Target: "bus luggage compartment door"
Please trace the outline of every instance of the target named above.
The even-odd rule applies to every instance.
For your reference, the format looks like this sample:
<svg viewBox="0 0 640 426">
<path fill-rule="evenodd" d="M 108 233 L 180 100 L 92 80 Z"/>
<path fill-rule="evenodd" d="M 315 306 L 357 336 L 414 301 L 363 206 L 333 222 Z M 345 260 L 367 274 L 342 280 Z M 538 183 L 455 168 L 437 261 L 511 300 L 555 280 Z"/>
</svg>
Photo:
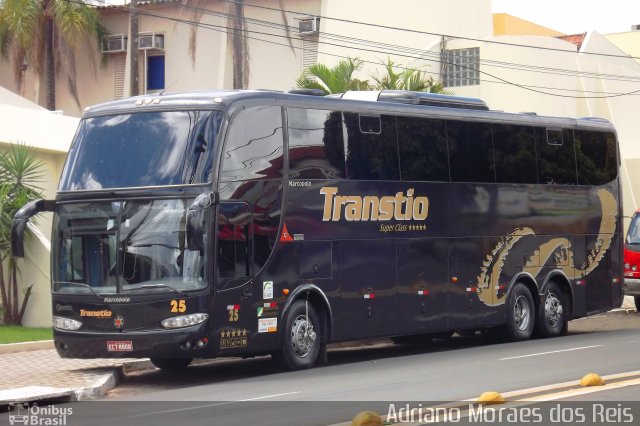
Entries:
<svg viewBox="0 0 640 426">
<path fill-rule="evenodd" d="M 345 339 L 384 335 L 390 333 L 394 327 L 395 318 L 396 270 L 396 240 L 355 240 L 340 242 L 340 263 L 339 282 L 341 298 L 341 307 L 336 332 L 338 338 Z"/>
</svg>

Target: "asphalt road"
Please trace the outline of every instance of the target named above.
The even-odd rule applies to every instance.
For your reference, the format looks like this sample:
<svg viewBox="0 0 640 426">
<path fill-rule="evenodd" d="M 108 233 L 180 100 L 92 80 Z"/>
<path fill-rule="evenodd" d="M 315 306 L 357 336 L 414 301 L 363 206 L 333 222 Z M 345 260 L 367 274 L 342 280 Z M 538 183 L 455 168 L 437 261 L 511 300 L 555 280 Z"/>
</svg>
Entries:
<svg viewBox="0 0 640 426">
<path fill-rule="evenodd" d="M 158 371 L 139 372 L 125 377 L 122 384 L 103 401 L 64 404 L 75 410 L 65 424 L 186 425 L 326 425 L 345 421 L 361 410 L 372 409 L 386 414 L 391 401 L 420 403 L 425 406 L 451 401 L 462 401 L 477 397 L 485 391 L 508 392 L 578 380 L 590 372 L 606 375 L 640 370 L 640 314 L 619 312 L 571 322 L 569 335 L 560 338 L 503 344 L 489 343 L 479 335 L 472 337 L 456 337 L 419 348 L 380 341 L 354 347 L 333 349 L 329 354 L 329 366 L 304 371 L 283 373 L 274 369 L 268 357 L 244 360 L 219 360 L 191 367 L 182 375 L 171 375 Z M 631 386 L 602 393 L 585 395 L 584 400 L 617 400 L 640 401 L 640 386 Z"/>
</svg>

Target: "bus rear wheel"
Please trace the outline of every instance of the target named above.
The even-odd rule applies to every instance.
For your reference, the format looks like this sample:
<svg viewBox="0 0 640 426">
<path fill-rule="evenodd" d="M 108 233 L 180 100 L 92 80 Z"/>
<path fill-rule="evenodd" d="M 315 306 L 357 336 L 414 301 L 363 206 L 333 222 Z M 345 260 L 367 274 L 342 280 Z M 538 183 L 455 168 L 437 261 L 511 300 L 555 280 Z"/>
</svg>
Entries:
<svg viewBox="0 0 640 426">
<path fill-rule="evenodd" d="M 528 288 L 523 283 L 516 283 L 511 292 L 507 304 L 507 323 L 503 330 L 503 335 L 506 341 L 519 341 L 528 340 L 531 336 L 534 330 L 535 314 L 535 307 L 532 295 Z"/>
<path fill-rule="evenodd" d="M 321 345 L 321 323 L 320 318 L 314 306 L 309 302 L 302 300 L 298 300 L 292 305 L 287 314 L 283 331 L 283 345 L 282 350 L 272 355 L 279 367 L 285 370 L 298 370 L 313 367 L 317 361 Z"/>
<path fill-rule="evenodd" d="M 187 368 L 190 363 L 192 362 L 193 358 L 167 358 L 151 357 L 150 359 L 153 365 L 162 370 L 166 372 L 178 372 L 183 370 Z"/>
<path fill-rule="evenodd" d="M 567 299 L 565 294 L 555 282 L 550 282 L 547 286 L 543 300 L 538 309 L 536 325 L 536 333 L 542 337 L 556 337 L 566 333 L 568 324 L 567 311 Z"/>
</svg>

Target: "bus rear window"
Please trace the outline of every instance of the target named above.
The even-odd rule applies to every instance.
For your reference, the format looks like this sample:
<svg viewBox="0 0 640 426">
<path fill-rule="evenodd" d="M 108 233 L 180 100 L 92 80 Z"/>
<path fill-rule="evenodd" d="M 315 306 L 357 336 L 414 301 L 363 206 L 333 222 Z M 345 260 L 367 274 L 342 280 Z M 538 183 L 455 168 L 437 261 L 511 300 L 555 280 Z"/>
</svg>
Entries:
<svg viewBox="0 0 640 426">
<path fill-rule="evenodd" d="M 82 120 L 73 145 L 70 150 L 62 175 L 59 190 L 64 191 L 135 187 L 176 185 L 209 182 L 212 167 L 214 146 L 221 120 L 222 113 L 214 111 L 172 111 L 168 112 L 150 112 L 93 117 Z"/>
</svg>

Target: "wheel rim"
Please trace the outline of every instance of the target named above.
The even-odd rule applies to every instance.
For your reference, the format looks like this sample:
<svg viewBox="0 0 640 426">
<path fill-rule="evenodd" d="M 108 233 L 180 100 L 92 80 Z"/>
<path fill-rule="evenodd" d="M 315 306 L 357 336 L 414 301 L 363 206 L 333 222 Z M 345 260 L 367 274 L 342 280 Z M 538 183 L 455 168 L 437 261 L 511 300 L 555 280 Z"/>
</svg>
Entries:
<svg viewBox="0 0 640 426">
<path fill-rule="evenodd" d="M 514 316 L 515 324 L 518 330 L 523 331 L 527 330 L 529 326 L 531 320 L 530 316 L 531 308 L 530 303 L 526 297 L 522 295 L 518 296 L 514 305 L 514 310 L 513 314 Z"/>
<path fill-rule="evenodd" d="M 550 327 L 554 328 L 561 322 L 563 313 L 563 309 L 562 304 L 560 300 L 555 293 L 549 292 L 545 300 L 545 316 L 546 320 Z"/>
<path fill-rule="evenodd" d="M 314 346 L 317 337 L 312 324 L 305 315 L 300 315 L 294 320 L 291 330 L 291 343 L 294 354 L 301 358 L 308 356 L 311 352 Z"/>
</svg>

